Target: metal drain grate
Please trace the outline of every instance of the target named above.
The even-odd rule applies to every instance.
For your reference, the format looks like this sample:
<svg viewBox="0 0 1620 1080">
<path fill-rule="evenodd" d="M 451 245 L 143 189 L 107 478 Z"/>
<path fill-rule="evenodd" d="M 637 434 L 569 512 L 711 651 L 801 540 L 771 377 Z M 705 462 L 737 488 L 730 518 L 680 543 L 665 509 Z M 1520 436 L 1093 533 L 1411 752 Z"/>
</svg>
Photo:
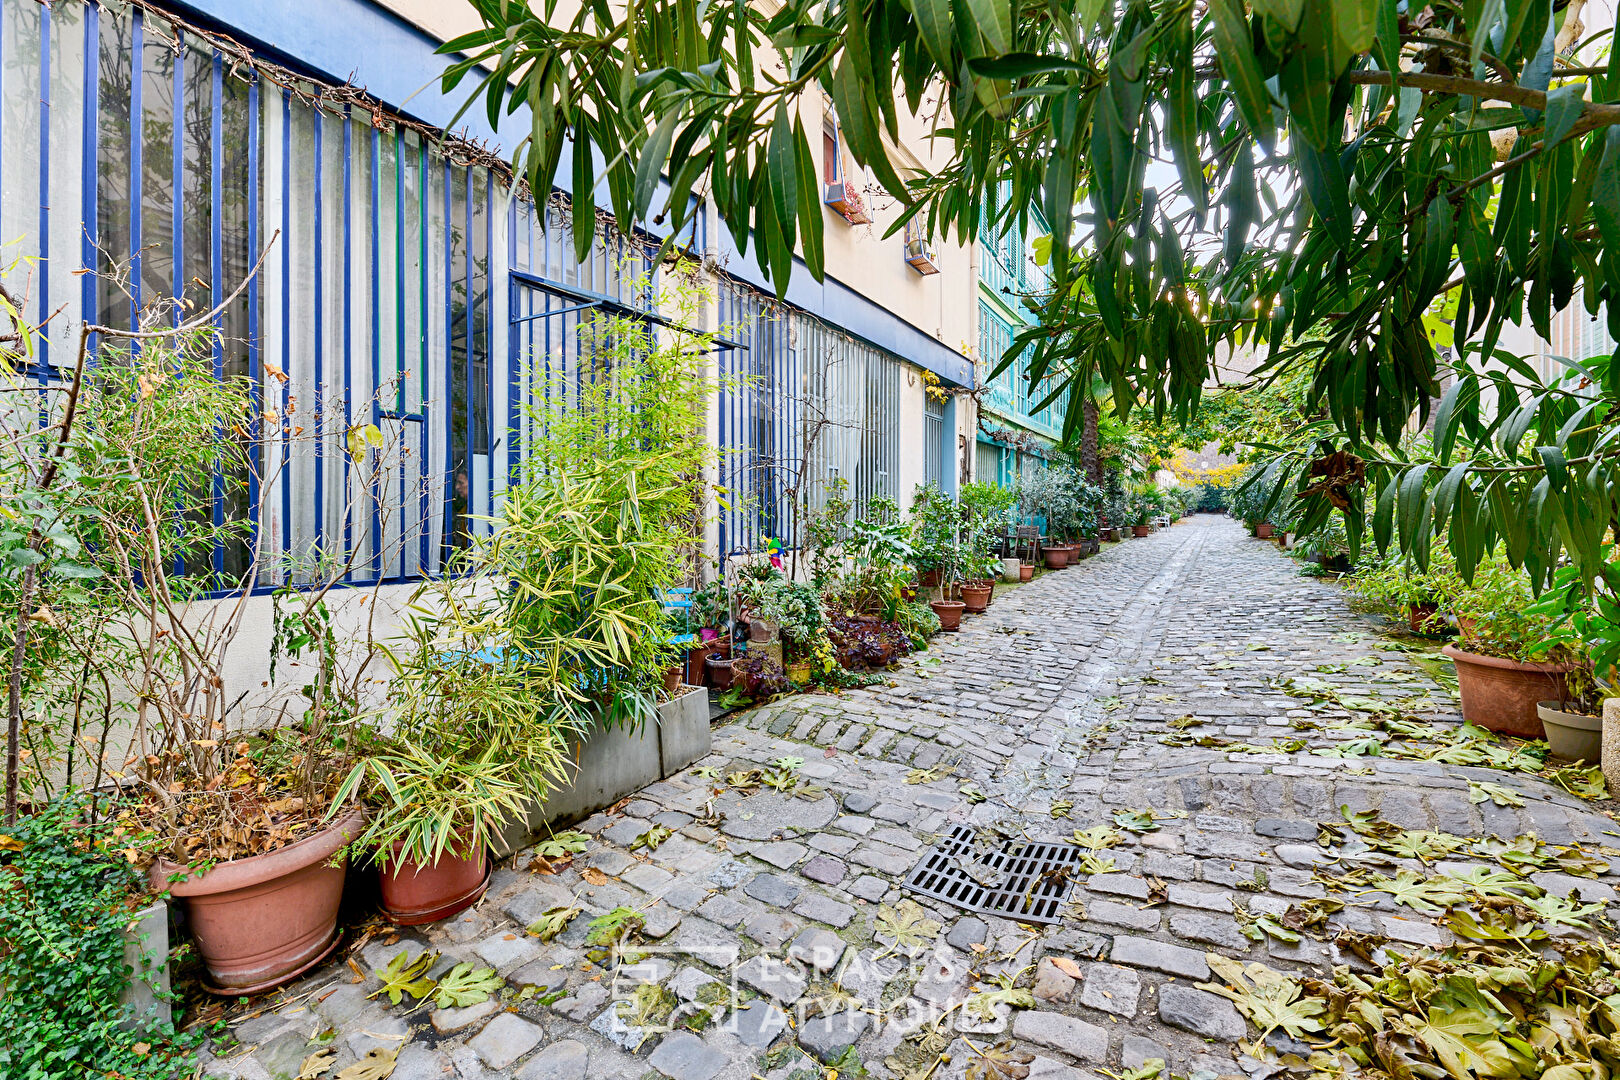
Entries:
<svg viewBox="0 0 1620 1080">
<path fill-rule="evenodd" d="M 995 848 L 978 843 L 974 829 L 957 825 L 918 865 L 905 882 L 908 889 L 970 911 L 1000 915 L 1024 922 L 1059 923 L 1061 909 L 1071 890 L 1081 851 L 1073 844 L 1010 840 Z"/>
</svg>

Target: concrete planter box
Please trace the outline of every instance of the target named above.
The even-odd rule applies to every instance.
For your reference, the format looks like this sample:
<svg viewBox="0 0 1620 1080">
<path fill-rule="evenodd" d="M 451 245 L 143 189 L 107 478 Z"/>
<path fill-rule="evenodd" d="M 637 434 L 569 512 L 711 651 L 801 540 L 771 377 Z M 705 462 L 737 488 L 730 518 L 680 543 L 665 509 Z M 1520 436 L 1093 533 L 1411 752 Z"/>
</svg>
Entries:
<svg viewBox="0 0 1620 1080">
<path fill-rule="evenodd" d="M 525 846 L 533 835 L 548 827 L 573 823 L 691 764 L 709 752 L 711 743 L 707 689 L 699 688 L 658 706 L 658 725 L 646 725 L 637 733 L 618 728 L 596 730 L 572 747 L 577 770 L 571 783 L 553 793 L 533 809 L 525 823 L 513 823 L 502 831 L 502 854 Z"/>
<path fill-rule="evenodd" d="M 168 910 L 167 902 L 159 900 L 133 915 L 124 932 L 124 962 L 132 972 L 131 980 L 120 996 L 120 1003 L 129 1007 L 131 1019 L 126 1026 L 134 1030 L 150 1030 L 172 1022 L 171 987 L 168 960 L 170 952 Z"/>
</svg>

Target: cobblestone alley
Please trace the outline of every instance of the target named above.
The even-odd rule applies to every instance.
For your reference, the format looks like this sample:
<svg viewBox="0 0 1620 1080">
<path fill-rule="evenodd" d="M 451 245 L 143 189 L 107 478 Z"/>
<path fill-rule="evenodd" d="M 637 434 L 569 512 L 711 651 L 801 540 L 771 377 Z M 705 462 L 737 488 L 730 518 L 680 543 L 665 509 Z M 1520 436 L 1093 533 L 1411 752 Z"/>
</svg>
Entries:
<svg viewBox="0 0 1620 1080">
<path fill-rule="evenodd" d="M 1422 873 L 1478 859 L 1377 856 L 1364 840 L 1372 827 L 1509 841 L 1524 834 L 1606 861 L 1616 826 L 1591 804 L 1528 772 L 1458 763 L 1480 755 L 1437 753 L 1460 724 L 1453 694 L 1434 681 L 1425 656 L 1349 610 L 1340 587 L 1297 575 L 1297 564 L 1229 519 L 1201 515 L 999 595 L 989 611 L 905 662 L 887 685 L 841 694 L 792 696 L 718 726 L 710 758 L 579 827 L 591 839 L 566 870 L 537 874 L 526 851 L 498 870 L 486 899 L 458 920 L 417 931 L 378 930 L 355 954 L 269 1000 L 233 1029 L 241 1045 L 206 1065 L 214 1077 L 294 1077 L 317 1048 L 339 1069 L 378 1047 L 398 1051 L 393 1078 L 818 1080 L 824 1067 L 898 1080 L 1079 1080 L 1103 1069 L 1119 1075 L 1157 1057 L 1192 1080 L 1276 1071 L 1239 1045 L 1256 1034 L 1230 1000 L 1197 987 L 1221 982 L 1206 954 L 1246 958 L 1286 972 L 1369 966 L 1384 950 L 1445 943 L 1444 923 L 1371 888 L 1337 890 L 1343 904 L 1309 904 L 1357 866 Z M 486 1003 L 447 1009 L 374 995 L 391 959 L 436 951 L 435 974 L 465 960 L 498 971 L 507 989 Z M 1001 912 L 970 911 L 906 886 L 931 848 L 955 836 L 957 888 L 999 899 Z M 1613 902 L 1612 866 L 1589 878 L 1545 870 L 1530 877 L 1552 893 Z M 624 907 L 639 914 L 617 973 L 591 920 Z M 1062 867 L 1020 878 L 994 851 L 1052 840 Z M 1057 896 L 1050 922 L 1019 922 L 1036 897 Z M 547 941 L 530 929 L 549 915 L 563 928 Z M 1269 1049 L 1287 1054 L 1288 1036 L 1273 1034 Z"/>
</svg>

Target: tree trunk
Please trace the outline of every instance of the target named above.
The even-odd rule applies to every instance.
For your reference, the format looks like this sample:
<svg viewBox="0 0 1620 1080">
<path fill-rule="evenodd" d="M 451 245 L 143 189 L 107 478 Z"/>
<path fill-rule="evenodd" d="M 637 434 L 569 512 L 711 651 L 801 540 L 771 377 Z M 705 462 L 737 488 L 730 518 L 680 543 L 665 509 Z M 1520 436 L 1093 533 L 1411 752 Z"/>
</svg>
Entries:
<svg viewBox="0 0 1620 1080">
<path fill-rule="evenodd" d="M 1099 451 L 1099 409 L 1094 399 L 1088 396 L 1082 403 L 1083 410 L 1080 455 L 1083 470 L 1092 483 L 1102 487 L 1103 482 L 1102 463 Z"/>
</svg>

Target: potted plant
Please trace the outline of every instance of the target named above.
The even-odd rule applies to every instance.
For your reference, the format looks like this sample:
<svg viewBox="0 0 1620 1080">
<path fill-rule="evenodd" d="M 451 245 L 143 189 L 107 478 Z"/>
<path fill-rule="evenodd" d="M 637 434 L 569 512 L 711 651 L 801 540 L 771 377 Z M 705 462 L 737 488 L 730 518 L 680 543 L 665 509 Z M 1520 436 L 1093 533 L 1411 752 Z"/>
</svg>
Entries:
<svg viewBox="0 0 1620 1080">
<path fill-rule="evenodd" d="M 722 693 L 730 689 L 733 684 L 733 658 L 726 653 L 714 652 L 704 658 L 706 677 L 710 686 Z"/>
<path fill-rule="evenodd" d="M 688 614 L 690 631 L 697 638 L 687 648 L 685 680 L 689 685 L 704 685 L 706 678 L 706 658 L 716 651 L 729 652 L 729 629 L 731 624 L 730 597 L 723 581 L 719 579 L 693 591 Z"/>
<path fill-rule="evenodd" d="M 940 564 L 942 587 L 942 599 L 930 601 L 931 608 L 940 621 L 942 631 L 955 632 L 959 630 L 961 617 L 965 607 L 963 601 L 952 597 L 957 592 L 964 556 L 958 544 L 942 546 L 940 553 L 941 559 Z"/>
<path fill-rule="evenodd" d="M 1027 562 L 1021 562 L 1019 568 L 1019 582 L 1026 583 L 1032 580 L 1035 569 L 1034 564 Z"/>
<path fill-rule="evenodd" d="M 1513 568 L 1501 554 L 1492 553 L 1481 560 L 1469 585 L 1458 584 L 1449 598 L 1450 608 L 1470 628 L 1462 646 L 1448 645 L 1441 650 L 1456 666 L 1464 720 L 1497 732 L 1528 738 L 1546 737 L 1537 703 L 1544 701 L 1567 701 L 1570 697 L 1569 675 L 1584 666 L 1584 645 L 1575 639 L 1556 633 L 1557 618 L 1535 604 L 1525 572 Z"/>
<path fill-rule="evenodd" d="M 1147 500 L 1139 496 L 1132 501 L 1130 508 L 1130 519 L 1134 536 L 1140 538 L 1148 536 L 1151 530 L 1149 526 L 1151 507 Z"/>
<path fill-rule="evenodd" d="M 451 917 L 475 903 L 488 888 L 491 866 L 487 850 L 504 825 L 524 818 L 532 793 L 524 764 L 511 755 L 512 748 L 489 743 L 474 748 L 458 737 L 430 746 L 403 739 L 390 739 L 358 763 L 345 782 L 343 795 L 359 794 L 371 811 L 369 826 L 356 844 L 370 853 L 378 866 L 382 912 L 398 925 L 416 925 Z M 565 759 L 560 742 L 551 748 L 535 748 L 548 755 L 560 774 Z"/>
</svg>

